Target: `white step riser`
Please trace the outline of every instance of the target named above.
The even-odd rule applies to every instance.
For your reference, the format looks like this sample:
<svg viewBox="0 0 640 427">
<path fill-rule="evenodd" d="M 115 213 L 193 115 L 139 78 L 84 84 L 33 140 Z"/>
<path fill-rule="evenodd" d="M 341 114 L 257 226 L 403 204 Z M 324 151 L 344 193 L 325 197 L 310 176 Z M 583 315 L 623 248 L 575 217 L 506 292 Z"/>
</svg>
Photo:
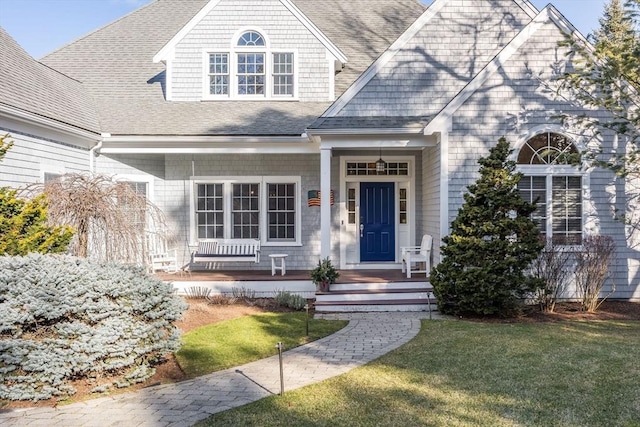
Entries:
<svg viewBox="0 0 640 427">
<path fill-rule="evenodd" d="M 353 290 L 372 291 L 376 290 L 399 289 L 408 289 L 429 288 L 432 286 L 427 282 L 421 281 L 423 282 L 407 282 L 385 283 L 362 283 L 340 284 L 332 284 L 330 288 L 333 291 L 348 291 Z"/>
<path fill-rule="evenodd" d="M 330 294 L 320 295 L 316 295 L 316 301 L 319 302 L 353 301 L 364 301 L 395 300 L 418 299 L 423 299 L 426 301 L 429 296 L 433 302 L 434 297 L 426 292 L 422 292 L 418 293 L 380 293 L 374 294 L 370 293 L 358 294 L 352 294 L 334 295 Z"/>
<path fill-rule="evenodd" d="M 341 306 L 341 305 L 317 307 L 316 312 L 406 312 L 429 311 L 429 308 L 427 304 L 416 304 L 414 305 L 355 305 Z M 431 304 L 431 308 L 432 312 L 436 312 L 437 308 L 435 304 Z"/>
</svg>

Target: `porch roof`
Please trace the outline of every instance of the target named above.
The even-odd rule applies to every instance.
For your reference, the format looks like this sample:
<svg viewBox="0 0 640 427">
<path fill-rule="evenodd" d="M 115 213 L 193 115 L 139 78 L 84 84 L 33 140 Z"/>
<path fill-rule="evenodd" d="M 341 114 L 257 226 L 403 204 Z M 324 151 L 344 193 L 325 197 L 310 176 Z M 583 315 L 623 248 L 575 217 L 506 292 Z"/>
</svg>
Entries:
<svg viewBox="0 0 640 427">
<path fill-rule="evenodd" d="M 307 130 L 328 130 L 351 129 L 388 129 L 411 130 L 421 130 L 425 128 L 434 116 L 371 116 L 367 117 L 345 116 L 338 116 L 336 117 L 320 117 L 309 126 Z"/>
</svg>

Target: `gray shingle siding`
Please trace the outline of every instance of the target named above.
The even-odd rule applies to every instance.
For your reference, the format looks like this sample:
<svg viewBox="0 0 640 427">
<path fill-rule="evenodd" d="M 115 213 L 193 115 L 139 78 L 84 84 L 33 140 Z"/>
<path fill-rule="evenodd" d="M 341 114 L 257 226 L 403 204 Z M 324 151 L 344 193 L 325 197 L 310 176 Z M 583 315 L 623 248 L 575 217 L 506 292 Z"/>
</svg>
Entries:
<svg viewBox="0 0 640 427">
<path fill-rule="evenodd" d="M 338 115 L 343 116 L 368 116 L 372 115 L 403 116 L 418 116 L 435 114 L 473 78 L 531 19 L 528 15 L 511 0 L 479 0 L 471 2 L 467 0 L 452 0 L 447 3 L 380 71 L 354 98 Z"/>
<path fill-rule="evenodd" d="M 203 74 L 205 69 L 203 51 L 228 52 L 231 46 L 235 45 L 238 29 L 243 28 L 262 31 L 272 50 L 297 51 L 298 89 L 300 101 L 325 102 L 330 100 L 329 71 L 326 49 L 310 31 L 277 0 L 254 2 L 222 1 L 197 25 L 182 40 L 176 47 L 176 54 L 173 63 L 173 99 L 177 101 L 201 101 L 204 87 Z"/>
<path fill-rule="evenodd" d="M 154 179 L 154 201 L 165 213 L 174 244 L 183 263 L 189 262 L 188 244 L 190 237 L 189 210 L 191 177 L 194 170 L 196 175 L 222 179 L 247 176 L 301 176 L 301 197 L 300 202 L 301 216 L 302 246 L 286 247 L 288 269 L 308 269 L 318 260 L 320 250 L 317 232 L 320 221 L 320 208 L 307 206 L 307 190 L 319 189 L 319 155 L 230 155 L 169 155 L 150 158 L 146 156 L 110 156 L 105 158 L 100 166 L 100 170 L 109 170 L 113 173 L 139 175 L 152 175 Z M 261 260 L 259 264 L 225 264 L 226 269 L 270 269 L 269 253 L 282 252 L 282 247 L 274 246 L 264 246 L 261 251 Z M 338 211 L 333 207 L 332 214 Z"/>
<path fill-rule="evenodd" d="M 553 77 L 552 71 L 559 60 L 565 58 L 565 53 L 558 46 L 558 42 L 563 39 L 563 34 L 554 24 L 548 23 L 541 29 L 514 54 L 502 68 L 488 79 L 484 85 L 469 98 L 453 117 L 453 130 L 450 135 L 449 160 L 450 178 L 449 221 L 453 220 L 463 202 L 463 196 L 467 187 L 479 177 L 477 158 L 488 155 L 489 148 L 495 145 L 500 137 L 505 136 L 512 145 L 521 140 L 535 128 L 544 125 L 561 125 L 553 116 L 559 112 L 582 112 L 565 102 L 558 101 L 537 79 L 545 80 Z M 616 286 L 615 298 L 638 298 L 638 276 L 630 277 L 627 262 L 633 255 L 625 241 L 624 226 L 612 218 L 612 210 L 623 208 L 621 202 L 613 203 L 608 189 L 613 183 L 612 175 L 609 171 L 595 170 L 586 176 L 590 190 L 584 204 L 587 215 L 584 229 L 590 234 L 595 233 L 612 236 L 616 241 L 618 257 L 612 269 L 612 279 L 604 290 L 609 290 L 614 282 Z M 567 128 L 567 132 L 572 133 L 578 143 L 587 142 L 582 128 Z M 605 135 L 603 142 L 605 151 L 611 148 L 611 135 Z M 569 290 L 569 296 L 573 296 L 573 290 Z"/>
<path fill-rule="evenodd" d="M 13 141 L 14 145 L 7 153 L 0 165 L 0 186 L 19 187 L 37 182 L 42 182 L 43 172 L 70 173 L 88 172 L 89 164 L 89 151 L 63 143 L 23 133 L 7 128 L 0 127 L 0 135 L 9 134 L 9 140 Z"/>
</svg>

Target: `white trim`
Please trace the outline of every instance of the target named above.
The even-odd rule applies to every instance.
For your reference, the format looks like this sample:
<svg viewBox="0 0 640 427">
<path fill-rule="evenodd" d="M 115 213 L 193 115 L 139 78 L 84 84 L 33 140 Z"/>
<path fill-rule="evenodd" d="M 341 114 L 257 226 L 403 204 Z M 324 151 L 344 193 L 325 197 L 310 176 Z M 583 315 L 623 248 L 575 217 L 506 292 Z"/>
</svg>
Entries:
<svg viewBox="0 0 640 427">
<path fill-rule="evenodd" d="M 452 126 L 451 120 L 450 119 L 446 126 L 446 130 L 438 134 L 440 149 L 440 231 L 439 242 L 442 242 L 443 238 L 449 235 L 450 231 L 449 211 L 450 211 L 449 201 L 450 197 L 449 192 L 450 167 L 449 156 L 449 136 Z M 443 258 L 440 251 L 440 260 L 433 259 L 434 266 Z"/>
<path fill-rule="evenodd" d="M 406 183 L 406 187 L 409 193 L 407 211 L 409 234 L 409 240 L 414 241 L 416 230 L 416 185 L 415 180 L 416 160 L 415 156 L 396 156 L 384 155 L 384 161 L 389 162 L 407 162 L 409 167 L 408 175 L 347 175 L 346 163 L 357 162 L 375 162 L 380 156 L 366 155 L 362 156 L 354 155 L 341 155 L 340 162 L 339 198 L 337 202 L 339 206 L 339 218 L 340 224 L 339 229 L 340 237 L 339 241 L 340 269 L 370 269 L 374 268 L 387 269 L 395 269 L 400 268 L 399 239 L 399 191 L 401 183 Z M 350 235 L 346 233 L 344 225 L 348 224 L 348 213 L 346 208 L 347 196 L 347 182 L 358 184 L 356 206 L 356 227 L 359 222 L 359 184 L 365 182 L 394 182 L 395 228 L 395 258 L 394 262 L 376 263 L 364 263 L 358 262 L 354 264 L 347 263 L 346 254 L 346 242 Z M 359 239 L 355 243 L 359 248 Z"/>
<path fill-rule="evenodd" d="M 202 100 L 223 100 L 230 99 L 233 85 L 232 80 L 232 69 L 234 64 L 232 64 L 232 51 L 229 49 L 204 49 L 202 52 L 202 60 L 203 64 L 202 73 Z M 228 78 L 228 93 L 220 95 L 210 94 L 209 74 L 210 56 L 213 54 L 227 54 Z"/>
<path fill-rule="evenodd" d="M 165 88 L 166 92 L 165 96 L 167 101 L 173 101 L 173 59 L 166 59 L 165 76 Z"/>
<path fill-rule="evenodd" d="M 261 175 L 257 176 L 191 176 L 189 182 L 189 246 L 196 246 L 198 241 L 196 223 L 196 189 L 198 184 L 222 184 L 223 196 L 224 238 L 231 238 L 232 210 L 232 184 L 252 183 L 259 185 L 259 231 L 261 246 L 276 247 L 302 247 L 302 203 L 301 176 L 277 176 Z M 295 241 L 268 241 L 267 194 L 268 184 L 276 184 L 278 183 L 290 183 L 296 186 L 296 196 Z"/>
<path fill-rule="evenodd" d="M 116 136 L 105 138 L 99 152 L 106 154 L 239 154 L 318 154 L 318 144 L 310 142 L 307 137 L 250 137 L 196 136 Z"/>
<path fill-rule="evenodd" d="M 199 24 L 218 4 L 220 0 L 211 0 L 168 42 L 153 56 L 153 62 L 157 63 L 169 60 L 173 56 L 177 44 Z M 347 57 L 296 7 L 289 0 L 280 0 L 281 4 L 291 12 L 301 23 L 306 28 L 317 38 L 334 57 L 344 63 L 347 63 Z"/>
<path fill-rule="evenodd" d="M 567 128 L 559 124 L 544 124 L 535 126 L 526 130 L 526 132 L 520 134 L 520 136 L 512 146 L 513 152 L 510 157 L 510 160 L 517 160 L 518 153 L 527 141 L 537 135 L 545 133 L 556 133 L 562 135 L 571 140 L 571 141 L 575 146 L 578 151 L 582 151 L 587 148 L 583 137 L 570 132 Z"/>
<path fill-rule="evenodd" d="M 173 57 L 176 45 L 205 17 L 216 7 L 220 0 L 211 0 L 183 27 L 180 30 L 171 40 L 164 45 L 161 49 L 153 58 L 154 63 L 165 61 Z"/>
<path fill-rule="evenodd" d="M 0 103 L 0 115 L 6 115 L 7 118 L 16 120 L 30 125 L 34 125 L 46 128 L 48 130 L 56 131 L 79 138 L 88 143 L 82 148 L 91 148 L 96 142 L 100 140 L 100 135 L 91 131 L 61 122 L 60 121 L 29 112 Z M 65 142 L 72 145 L 77 145 L 70 142 Z"/>
<path fill-rule="evenodd" d="M 261 34 L 265 40 L 265 46 L 249 47 L 232 47 L 229 49 L 211 49 L 207 48 L 202 50 L 202 101 L 232 100 L 241 101 L 299 101 L 299 52 L 298 48 L 290 49 L 281 48 L 271 49 L 266 41 L 267 37 L 262 33 Z M 237 56 L 242 53 L 249 53 L 264 54 L 264 79 L 265 93 L 262 95 L 242 95 L 238 93 L 238 67 Z M 274 95 L 273 60 L 273 55 L 279 53 L 287 53 L 292 55 L 293 67 L 293 95 Z M 210 94 L 209 75 L 209 59 L 212 54 L 226 54 L 228 67 L 228 93 L 219 95 L 215 94 Z M 240 34 L 249 31 L 257 32 L 257 30 L 249 29 L 244 29 Z"/>
<path fill-rule="evenodd" d="M 534 165 L 529 165 L 517 164 L 515 171 L 521 173 L 525 176 L 542 176 L 546 178 L 545 190 L 546 194 L 546 223 L 547 235 L 553 237 L 552 221 L 553 219 L 552 210 L 553 206 L 552 201 L 552 178 L 558 176 L 570 176 L 581 177 L 581 196 L 582 198 L 581 217 L 582 239 L 587 235 L 587 222 L 588 218 L 587 205 L 590 189 L 590 171 L 582 169 L 578 166 L 546 164 Z M 570 139 L 578 151 L 582 151 L 585 146 L 582 138 L 577 138 L 568 132 L 568 130 L 562 126 L 557 124 L 544 124 L 530 128 L 519 137 L 513 145 L 513 151 L 510 156 L 509 160 L 516 161 L 519 153 L 527 141 L 536 135 L 550 133 L 556 133 L 564 136 Z M 567 245 L 566 248 L 577 247 L 574 245 Z"/>
<path fill-rule="evenodd" d="M 343 109 L 377 74 L 430 20 L 434 17 L 447 2 L 447 0 L 435 0 L 419 18 L 372 64 L 358 78 L 329 109 L 326 110 L 321 117 L 333 117 Z"/>
</svg>

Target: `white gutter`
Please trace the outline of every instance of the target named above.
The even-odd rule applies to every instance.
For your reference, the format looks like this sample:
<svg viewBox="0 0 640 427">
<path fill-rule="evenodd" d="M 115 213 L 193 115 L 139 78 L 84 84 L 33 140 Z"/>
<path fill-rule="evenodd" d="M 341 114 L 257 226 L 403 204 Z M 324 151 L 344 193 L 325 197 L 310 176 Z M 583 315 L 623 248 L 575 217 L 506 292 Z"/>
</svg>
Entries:
<svg viewBox="0 0 640 427">
<path fill-rule="evenodd" d="M 57 131 L 83 139 L 87 140 L 89 147 L 89 142 L 93 142 L 100 138 L 93 132 L 36 114 L 32 113 L 0 103 L 0 113 L 6 114 L 10 118 L 29 124 L 33 124 Z"/>
</svg>

